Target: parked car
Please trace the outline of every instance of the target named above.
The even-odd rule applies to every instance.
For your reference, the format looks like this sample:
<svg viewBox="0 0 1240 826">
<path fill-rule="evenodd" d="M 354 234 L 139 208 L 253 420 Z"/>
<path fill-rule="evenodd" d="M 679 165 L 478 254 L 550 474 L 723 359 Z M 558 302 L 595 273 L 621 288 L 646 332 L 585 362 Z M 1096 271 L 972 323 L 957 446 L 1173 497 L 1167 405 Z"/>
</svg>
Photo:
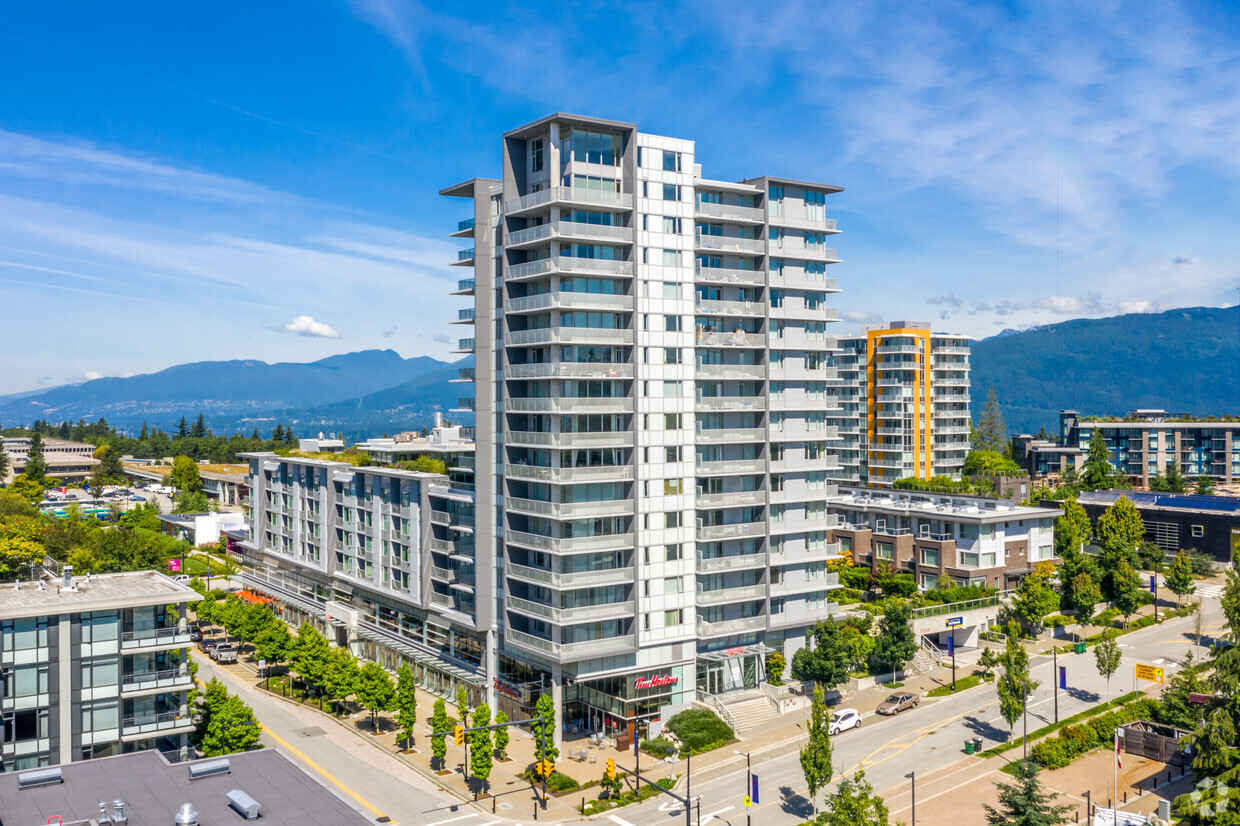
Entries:
<svg viewBox="0 0 1240 826">
<path fill-rule="evenodd" d="M 190 638 L 191 642 L 202 642 L 204 637 L 202 628 L 195 624 L 189 625 Z"/>
<path fill-rule="evenodd" d="M 218 643 L 211 649 L 210 654 L 211 658 L 219 663 L 230 663 L 237 662 L 238 658 L 238 652 L 237 648 L 233 643 Z"/>
<path fill-rule="evenodd" d="M 843 731 L 853 729 L 861 726 L 862 721 L 860 713 L 856 710 L 851 708 L 838 709 L 833 713 L 829 723 L 829 735 L 834 736 L 841 733 Z"/>
<path fill-rule="evenodd" d="M 210 656 L 212 656 L 212 650 L 218 642 L 216 640 L 210 639 L 202 638 L 200 632 L 200 639 L 199 641 L 201 650 Z"/>
<path fill-rule="evenodd" d="M 878 713 L 886 715 L 894 715 L 904 710 L 914 708 L 919 704 L 919 696 L 909 693 L 903 693 L 901 694 L 894 694 L 890 696 L 882 703 L 876 709 Z"/>
<path fill-rule="evenodd" d="M 179 574 L 173 577 L 174 582 L 188 585 L 191 581 L 191 577 L 186 574 Z"/>
<path fill-rule="evenodd" d="M 145 503 L 147 501 L 142 495 L 134 494 L 128 497 L 129 501 L 137 502 L 141 502 Z"/>
</svg>

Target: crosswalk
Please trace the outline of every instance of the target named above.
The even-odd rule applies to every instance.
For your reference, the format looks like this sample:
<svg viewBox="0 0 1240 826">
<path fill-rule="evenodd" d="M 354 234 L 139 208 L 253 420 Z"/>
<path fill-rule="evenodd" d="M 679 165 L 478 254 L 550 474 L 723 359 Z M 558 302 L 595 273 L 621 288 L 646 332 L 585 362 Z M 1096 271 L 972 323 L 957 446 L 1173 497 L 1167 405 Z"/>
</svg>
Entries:
<svg viewBox="0 0 1240 826">
<path fill-rule="evenodd" d="M 1222 598 L 1224 591 L 1224 586 L 1220 584 L 1206 583 L 1198 582 L 1195 589 L 1194 596 L 1210 599 L 1218 600 Z"/>
</svg>

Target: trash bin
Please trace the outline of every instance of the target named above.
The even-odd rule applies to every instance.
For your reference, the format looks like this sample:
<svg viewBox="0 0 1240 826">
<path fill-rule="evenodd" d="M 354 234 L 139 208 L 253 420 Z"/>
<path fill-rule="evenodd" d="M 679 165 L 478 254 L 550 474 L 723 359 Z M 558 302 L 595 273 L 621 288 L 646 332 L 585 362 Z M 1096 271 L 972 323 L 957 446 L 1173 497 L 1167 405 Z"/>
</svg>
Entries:
<svg viewBox="0 0 1240 826">
<path fill-rule="evenodd" d="M 964 742 L 964 750 L 967 755 L 973 755 L 975 752 L 975 742 L 971 739 Z"/>
<path fill-rule="evenodd" d="M 1075 642 L 1074 647 L 1075 653 L 1081 654 L 1086 652 L 1087 644 L 1084 642 Z"/>
</svg>

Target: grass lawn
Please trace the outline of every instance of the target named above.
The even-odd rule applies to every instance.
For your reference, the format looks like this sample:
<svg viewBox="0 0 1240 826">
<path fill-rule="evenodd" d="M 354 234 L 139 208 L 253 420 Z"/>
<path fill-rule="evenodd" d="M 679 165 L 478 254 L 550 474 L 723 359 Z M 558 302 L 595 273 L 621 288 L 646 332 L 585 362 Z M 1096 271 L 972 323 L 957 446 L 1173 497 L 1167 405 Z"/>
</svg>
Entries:
<svg viewBox="0 0 1240 826">
<path fill-rule="evenodd" d="M 951 684 L 944 685 L 931 690 L 926 696 L 933 697 L 947 696 L 971 688 L 980 684 L 983 681 L 979 675 L 968 675 L 970 676 L 961 677 L 956 680 L 956 691 L 953 692 Z"/>
</svg>

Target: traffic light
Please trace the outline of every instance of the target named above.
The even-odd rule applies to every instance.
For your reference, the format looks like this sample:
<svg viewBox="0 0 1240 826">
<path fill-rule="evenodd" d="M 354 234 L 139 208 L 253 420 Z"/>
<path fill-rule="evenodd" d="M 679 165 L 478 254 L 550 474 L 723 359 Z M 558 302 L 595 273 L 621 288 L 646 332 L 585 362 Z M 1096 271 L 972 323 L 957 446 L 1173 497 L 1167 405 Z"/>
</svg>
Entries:
<svg viewBox="0 0 1240 826">
<path fill-rule="evenodd" d="M 615 762 L 613 758 L 608 758 L 606 768 L 606 776 L 609 781 L 615 780 Z"/>
<path fill-rule="evenodd" d="M 539 776 L 546 778 L 549 778 L 554 771 L 554 762 L 550 761 L 540 761 L 536 766 Z"/>
<path fill-rule="evenodd" d="M 465 729 L 464 725 L 459 724 L 455 726 L 454 733 L 455 744 L 458 746 L 463 746 L 465 742 Z"/>
</svg>

